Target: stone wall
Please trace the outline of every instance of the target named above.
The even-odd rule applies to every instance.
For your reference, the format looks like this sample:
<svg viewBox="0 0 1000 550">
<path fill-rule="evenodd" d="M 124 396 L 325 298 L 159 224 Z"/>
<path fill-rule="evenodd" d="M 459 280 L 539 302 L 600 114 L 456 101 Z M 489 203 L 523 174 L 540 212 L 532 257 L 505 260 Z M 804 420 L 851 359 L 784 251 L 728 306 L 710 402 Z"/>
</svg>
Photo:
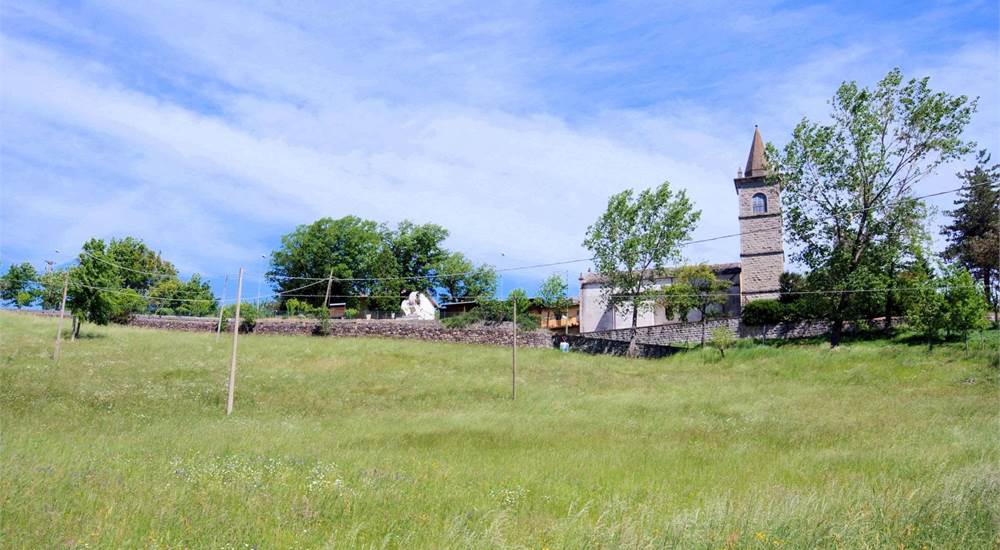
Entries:
<svg viewBox="0 0 1000 550">
<path fill-rule="evenodd" d="M 690 343 L 697 343 L 701 341 L 702 328 L 700 323 L 672 323 L 645 327 L 636 328 L 638 342 L 646 344 L 663 345 L 676 345 Z M 612 330 L 590 332 L 581 335 L 585 337 L 628 342 L 631 337 L 631 329 L 616 329 Z M 725 319 L 713 319 L 706 322 L 705 327 L 706 338 L 710 338 L 711 330 L 721 326 L 726 326 L 735 333 L 740 334 L 740 318 L 727 318 Z"/>
<path fill-rule="evenodd" d="M 710 339 L 712 330 L 719 327 L 727 327 L 741 338 L 767 339 L 794 339 L 822 336 L 830 333 L 830 322 L 821 320 L 812 320 L 782 323 L 772 325 L 752 326 L 743 324 L 739 318 L 710 319 L 705 326 L 706 339 Z M 701 323 L 673 323 L 646 327 L 637 328 L 637 339 L 638 343 L 666 346 L 701 342 Z M 585 333 L 581 337 L 607 340 L 612 340 L 628 342 L 631 337 L 631 329 L 618 329 Z M 850 333 L 858 329 L 856 323 L 845 321 L 844 332 Z M 893 325 L 899 324 L 903 319 L 893 319 Z"/>
<path fill-rule="evenodd" d="M 410 321 L 398 319 L 394 320 L 330 320 L 330 337 L 383 337 L 445 342 L 466 343 L 510 346 L 512 337 L 510 326 L 485 327 L 458 329 L 445 328 L 439 321 Z M 135 315 L 128 325 L 137 327 L 200 332 L 216 331 L 217 318 Z M 317 320 L 303 318 L 296 319 L 265 318 L 256 321 L 253 334 L 286 335 L 315 335 L 321 325 Z M 553 346 L 549 331 L 518 332 L 518 347 L 548 348 Z M 223 330 L 231 330 L 231 324 L 227 323 Z"/>
<path fill-rule="evenodd" d="M 217 329 L 218 318 L 175 316 L 135 315 L 130 320 L 128 324 L 135 327 L 176 330 L 192 332 L 211 332 Z M 228 322 L 222 329 L 228 328 Z"/>
<path fill-rule="evenodd" d="M 445 342 L 511 346 L 512 334 L 510 326 L 484 327 L 475 327 L 455 329 L 445 327 L 438 321 L 410 321 L 398 320 L 331 320 L 329 324 L 330 336 L 341 337 L 383 337 Z M 258 321 L 254 330 L 255 334 L 312 334 L 320 324 L 316 321 L 308 319 L 264 319 Z M 528 332 L 518 331 L 518 347 L 546 348 L 552 347 L 552 340 L 549 331 L 539 330 Z"/>
<path fill-rule="evenodd" d="M 570 350 L 593 354 L 603 354 L 619 356 L 627 355 L 629 345 L 628 341 L 597 338 L 575 335 L 558 335 L 551 337 L 555 346 L 564 339 L 570 344 Z M 655 358 L 670 355 L 682 351 L 682 348 L 652 344 L 645 344 L 639 343 L 636 348 L 637 356 L 647 358 Z"/>
</svg>

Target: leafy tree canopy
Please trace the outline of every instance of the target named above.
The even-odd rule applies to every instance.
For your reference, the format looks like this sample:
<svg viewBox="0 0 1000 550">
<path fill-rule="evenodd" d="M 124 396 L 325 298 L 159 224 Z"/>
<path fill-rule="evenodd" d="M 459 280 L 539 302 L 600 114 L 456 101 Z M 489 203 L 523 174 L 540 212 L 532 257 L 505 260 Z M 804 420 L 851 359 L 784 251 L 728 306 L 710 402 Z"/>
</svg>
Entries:
<svg viewBox="0 0 1000 550">
<path fill-rule="evenodd" d="M 976 167 L 958 174 L 964 188 L 954 203 L 957 208 L 949 213 L 952 217 L 951 223 L 943 228 L 942 233 L 948 240 L 948 245 L 943 254 L 944 258 L 958 262 L 968 270 L 983 284 L 988 302 L 996 308 L 1000 305 L 998 298 L 1000 291 L 1000 235 L 1000 164 L 990 164 L 990 155 L 983 149 L 978 155 Z"/>
<path fill-rule="evenodd" d="M 497 288 L 497 273 L 493 267 L 485 264 L 477 266 L 463 254 L 459 252 L 452 252 L 437 264 L 434 271 L 439 275 L 435 279 L 437 286 L 435 290 L 438 297 L 444 300 L 453 302 L 494 296 Z"/>
<path fill-rule="evenodd" d="M 556 311 L 564 313 L 569 308 L 572 303 L 570 299 L 567 295 L 569 289 L 567 284 L 559 273 L 553 273 L 547 278 L 542 283 L 539 290 L 539 298 L 542 306 L 550 311 Z"/>
<path fill-rule="evenodd" d="M 728 297 L 728 291 L 732 285 L 730 281 L 718 278 L 714 271 L 706 264 L 684 266 L 676 270 L 672 278 L 672 282 L 658 291 L 658 300 L 663 306 L 668 317 L 679 316 L 683 321 L 687 321 L 691 311 L 699 311 L 702 328 L 701 342 L 704 346 L 706 338 L 706 322 L 708 318 L 720 315 Z"/>
<path fill-rule="evenodd" d="M 321 306 L 326 289 L 326 281 L 317 281 L 310 285 L 308 278 L 323 279 L 333 274 L 330 298 L 356 309 L 360 304 L 359 296 L 370 296 L 368 308 L 385 311 L 396 311 L 405 292 L 424 291 L 451 300 L 488 295 L 492 297 L 496 286 L 496 273 L 488 266 L 476 267 L 459 253 L 451 253 L 442 245 L 449 232 L 437 224 L 418 224 L 405 220 L 392 229 L 378 223 L 352 216 L 337 219 L 323 218 L 307 225 L 302 225 L 283 237 L 281 247 L 272 253 L 269 277 L 279 292 L 287 293 L 284 298 L 296 298 L 316 306 Z M 445 274 L 472 272 L 460 277 L 449 277 Z"/>
<path fill-rule="evenodd" d="M 675 193 L 670 188 L 668 181 L 653 189 L 646 189 L 636 195 L 632 190 L 626 190 L 610 198 L 605 212 L 588 229 L 584 245 L 593 254 L 597 270 L 607 281 L 602 299 L 613 308 L 625 306 L 631 310 L 633 334 L 629 352 L 635 351 L 635 330 L 639 312 L 653 307 L 653 297 L 648 292 L 655 280 L 655 272 L 665 267 L 668 263 L 680 260 L 682 243 L 689 238 L 700 216 L 700 211 L 695 209 L 683 190 Z"/>
<path fill-rule="evenodd" d="M 191 316 L 208 316 L 214 314 L 217 310 L 217 304 L 208 282 L 202 281 L 200 275 L 195 274 L 186 283 L 175 278 L 163 280 L 156 284 L 149 292 L 150 306 L 154 313 Z"/>
<path fill-rule="evenodd" d="M 37 271 L 28 261 L 20 264 L 11 264 L 6 273 L 0 277 L 0 300 L 13 304 L 18 309 L 32 305 L 40 294 Z"/>
<path fill-rule="evenodd" d="M 791 258 L 820 273 L 828 289 L 849 289 L 861 282 L 871 284 L 892 279 L 888 271 L 923 239 L 926 207 L 913 197 L 912 186 L 934 171 L 939 165 L 970 152 L 974 144 L 962 140 L 962 132 L 976 108 L 976 101 L 931 90 L 926 79 L 904 81 L 898 69 L 889 72 L 873 89 L 861 87 L 855 82 L 842 83 L 832 101 L 832 121 L 825 125 L 804 119 L 794 128 L 791 140 L 781 151 L 769 146 L 768 159 L 778 183 L 782 186 L 783 214 L 787 236 L 795 248 Z M 843 325 L 860 299 L 854 293 L 841 293 L 830 298 L 828 316 L 833 322 L 831 344 L 838 344 Z"/>
</svg>

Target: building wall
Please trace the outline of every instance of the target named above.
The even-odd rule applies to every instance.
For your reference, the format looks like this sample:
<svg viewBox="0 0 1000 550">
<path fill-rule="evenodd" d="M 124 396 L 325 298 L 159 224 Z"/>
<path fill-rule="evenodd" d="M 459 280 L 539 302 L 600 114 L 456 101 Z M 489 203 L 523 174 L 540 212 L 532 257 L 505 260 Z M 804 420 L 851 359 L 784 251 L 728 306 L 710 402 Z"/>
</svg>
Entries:
<svg viewBox="0 0 1000 550">
<path fill-rule="evenodd" d="M 631 307 L 621 307 L 614 311 L 605 305 L 602 299 L 603 284 L 596 283 L 583 283 L 580 292 L 580 333 L 586 333 L 595 331 L 631 328 Z M 719 276 L 731 280 L 730 297 L 721 309 L 726 316 L 738 315 L 740 311 L 740 281 L 739 274 Z M 642 327 L 660 325 L 680 320 L 676 317 L 668 319 L 662 306 L 654 306 L 651 311 L 641 311 L 638 317 L 637 326 Z M 701 320 L 700 312 L 693 310 L 688 313 L 688 320 L 693 323 Z M 669 277 L 656 280 L 655 287 L 662 287 L 672 283 Z"/>
</svg>

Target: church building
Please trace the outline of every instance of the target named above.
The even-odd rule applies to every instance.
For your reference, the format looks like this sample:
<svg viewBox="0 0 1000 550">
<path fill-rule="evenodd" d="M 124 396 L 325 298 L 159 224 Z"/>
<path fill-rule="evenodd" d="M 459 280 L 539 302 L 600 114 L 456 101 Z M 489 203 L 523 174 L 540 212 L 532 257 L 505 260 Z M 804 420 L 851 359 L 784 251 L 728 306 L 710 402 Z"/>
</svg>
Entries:
<svg viewBox="0 0 1000 550">
<path fill-rule="evenodd" d="M 765 164 L 764 145 L 759 131 L 756 127 L 745 169 L 741 170 L 734 181 L 738 204 L 738 214 L 740 233 L 740 262 L 711 265 L 717 276 L 731 282 L 729 297 L 721 313 L 725 316 L 738 316 L 744 303 L 757 299 L 771 299 L 779 297 L 779 279 L 784 269 L 784 257 L 779 185 L 767 180 L 767 168 Z M 606 279 L 599 274 L 588 272 L 580 276 L 580 333 L 631 327 L 631 312 L 620 308 L 616 310 L 605 304 L 602 296 L 606 287 Z M 678 322 L 677 318 L 668 320 L 661 306 L 655 306 L 653 310 L 641 313 L 638 318 L 638 327 Z M 656 288 L 672 284 L 671 268 L 652 274 Z M 688 321 L 695 322 L 701 320 L 697 311 L 688 315 Z"/>
</svg>

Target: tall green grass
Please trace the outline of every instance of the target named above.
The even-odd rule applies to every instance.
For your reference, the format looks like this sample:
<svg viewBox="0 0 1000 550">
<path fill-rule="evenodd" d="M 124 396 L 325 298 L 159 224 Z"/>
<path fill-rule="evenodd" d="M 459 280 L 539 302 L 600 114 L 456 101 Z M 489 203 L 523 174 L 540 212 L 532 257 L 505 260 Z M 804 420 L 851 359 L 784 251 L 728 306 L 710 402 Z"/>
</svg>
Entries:
<svg viewBox="0 0 1000 550">
<path fill-rule="evenodd" d="M 743 343 L 722 359 L 709 349 L 658 360 L 633 360 L 536 350 L 520 350 L 518 399 L 509 400 L 509 349 L 391 340 L 264 336 L 241 337 L 235 413 L 224 417 L 229 341 L 209 335 L 86 326 L 81 340 L 64 344 L 60 362 L 50 360 L 55 325 L 52 320 L 2 313 L 0 327 L 0 546 L 8 548 L 100 547 L 203 548 L 665 548 L 997 548 L 1000 494 L 998 426 L 997 332 L 986 333 L 986 341 L 935 347 L 896 341 L 851 342 L 834 351 L 821 342 L 770 347 Z"/>
</svg>

